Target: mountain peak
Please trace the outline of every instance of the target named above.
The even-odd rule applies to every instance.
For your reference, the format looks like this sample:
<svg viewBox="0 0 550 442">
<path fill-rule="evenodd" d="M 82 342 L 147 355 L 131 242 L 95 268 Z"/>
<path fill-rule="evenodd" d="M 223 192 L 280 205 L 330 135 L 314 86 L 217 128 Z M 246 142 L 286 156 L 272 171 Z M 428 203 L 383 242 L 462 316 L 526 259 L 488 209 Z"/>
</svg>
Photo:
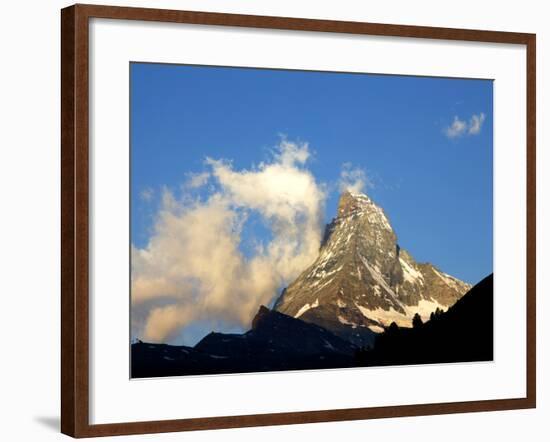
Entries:
<svg viewBox="0 0 550 442">
<path fill-rule="evenodd" d="M 252 321 L 252 329 L 253 329 L 257 328 L 262 319 L 269 315 L 270 311 L 268 308 L 263 305 L 261 305 L 258 311 Z"/>
<path fill-rule="evenodd" d="M 393 232 L 390 222 L 383 209 L 371 200 L 366 194 L 360 193 L 353 193 L 349 191 L 346 191 L 341 194 L 339 202 L 337 216 L 335 220 L 336 222 L 343 221 L 351 215 L 356 215 L 367 218 L 371 228 L 379 228 Z"/>
<path fill-rule="evenodd" d="M 327 226 L 317 260 L 292 282 L 276 302 L 274 309 L 290 316 L 325 327 L 340 336 L 348 338 L 350 334 L 357 345 L 364 345 L 373 333 L 379 333 L 394 321 L 400 326 L 410 326 L 412 317 L 418 312 L 425 320 L 433 310 L 448 308 L 471 287 L 456 278 L 439 271 L 434 265 L 417 263 L 409 253 L 398 245 L 396 235 L 383 209 L 377 205 L 366 195 L 345 191 L 340 198 L 337 217 Z"/>
<path fill-rule="evenodd" d="M 360 193 L 353 193 L 346 190 L 341 195 L 339 200 L 338 209 L 338 216 L 345 216 L 372 203 L 372 202 L 367 195 Z"/>
</svg>

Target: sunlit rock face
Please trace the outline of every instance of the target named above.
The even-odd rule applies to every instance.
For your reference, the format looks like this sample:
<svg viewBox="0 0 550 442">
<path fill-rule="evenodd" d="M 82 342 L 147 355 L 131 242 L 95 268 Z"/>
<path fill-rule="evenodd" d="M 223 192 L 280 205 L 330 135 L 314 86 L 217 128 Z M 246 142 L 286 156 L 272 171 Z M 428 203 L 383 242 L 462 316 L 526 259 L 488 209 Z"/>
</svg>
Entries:
<svg viewBox="0 0 550 442">
<path fill-rule="evenodd" d="M 463 296 L 471 286 L 439 270 L 431 263 L 417 263 L 407 251 L 399 247 L 396 236 L 384 211 L 366 195 L 346 192 L 341 195 L 336 218 L 327 226 L 318 259 L 285 289 L 274 305 L 274 309 L 286 314 L 321 326 L 358 345 L 370 345 L 374 337 L 392 322 L 404 327 L 410 327 L 413 316 L 417 313 L 425 320 L 438 308 L 445 310 Z"/>
</svg>

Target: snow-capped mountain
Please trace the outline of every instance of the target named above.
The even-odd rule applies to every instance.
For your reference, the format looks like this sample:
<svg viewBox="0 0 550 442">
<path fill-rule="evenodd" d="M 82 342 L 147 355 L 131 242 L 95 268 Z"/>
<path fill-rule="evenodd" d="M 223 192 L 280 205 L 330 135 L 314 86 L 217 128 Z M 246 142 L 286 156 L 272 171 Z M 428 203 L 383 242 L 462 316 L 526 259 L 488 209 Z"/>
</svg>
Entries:
<svg viewBox="0 0 550 442">
<path fill-rule="evenodd" d="M 441 271 L 430 263 L 417 263 L 407 251 L 399 247 L 396 236 L 384 211 L 365 195 L 346 192 L 340 198 L 337 216 L 327 227 L 317 260 L 286 288 L 274 305 L 274 309 L 293 317 L 319 325 L 359 345 L 366 345 L 371 343 L 375 335 L 394 322 L 403 327 L 410 327 L 413 316 L 418 312 L 424 321 L 438 308 L 445 310 L 452 305 L 469 290 L 471 286 Z"/>
</svg>

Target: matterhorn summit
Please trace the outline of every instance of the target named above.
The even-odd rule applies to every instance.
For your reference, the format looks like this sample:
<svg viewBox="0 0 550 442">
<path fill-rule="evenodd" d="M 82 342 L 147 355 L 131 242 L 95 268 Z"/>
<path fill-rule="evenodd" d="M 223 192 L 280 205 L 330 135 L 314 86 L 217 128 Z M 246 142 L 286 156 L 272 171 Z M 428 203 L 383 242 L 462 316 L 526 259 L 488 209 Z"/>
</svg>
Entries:
<svg viewBox="0 0 550 442">
<path fill-rule="evenodd" d="M 417 263 L 409 253 L 398 245 L 397 238 L 389 220 L 382 208 L 377 205 L 366 195 L 345 191 L 340 198 L 337 215 L 327 227 L 317 260 L 285 289 L 274 305 L 274 309 L 285 314 L 322 327 L 358 345 L 369 345 L 376 334 L 381 332 L 393 322 L 403 327 L 409 327 L 416 312 L 425 320 L 437 309 L 446 310 L 465 294 L 472 286 L 441 271 L 429 263 Z"/>
</svg>

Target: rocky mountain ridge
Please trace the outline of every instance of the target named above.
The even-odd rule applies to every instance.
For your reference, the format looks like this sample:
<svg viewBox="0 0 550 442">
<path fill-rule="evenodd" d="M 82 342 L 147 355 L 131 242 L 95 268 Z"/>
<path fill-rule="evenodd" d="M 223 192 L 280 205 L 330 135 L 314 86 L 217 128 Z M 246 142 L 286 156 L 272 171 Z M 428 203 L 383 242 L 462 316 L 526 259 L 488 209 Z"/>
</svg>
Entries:
<svg viewBox="0 0 550 442">
<path fill-rule="evenodd" d="M 270 371 L 352 367 L 355 363 L 355 354 L 358 348 L 351 343 L 316 325 L 299 320 L 261 306 L 254 319 L 250 330 L 242 334 L 233 334 L 214 332 L 208 334 L 193 347 L 139 342 L 132 345 L 132 377 L 140 378 L 147 377 L 208 374 L 236 373 Z"/>
<path fill-rule="evenodd" d="M 322 327 L 358 345 L 369 345 L 377 334 L 382 332 L 393 322 L 402 327 L 410 327 L 413 316 L 418 313 L 425 321 L 435 309 L 447 310 L 470 289 L 471 285 L 443 272 L 430 263 L 417 263 L 410 253 L 400 247 L 395 233 L 385 212 L 366 195 L 344 192 L 340 198 L 337 217 L 327 226 L 318 259 L 285 289 L 274 305 L 274 309 L 285 314 Z"/>
</svg>

